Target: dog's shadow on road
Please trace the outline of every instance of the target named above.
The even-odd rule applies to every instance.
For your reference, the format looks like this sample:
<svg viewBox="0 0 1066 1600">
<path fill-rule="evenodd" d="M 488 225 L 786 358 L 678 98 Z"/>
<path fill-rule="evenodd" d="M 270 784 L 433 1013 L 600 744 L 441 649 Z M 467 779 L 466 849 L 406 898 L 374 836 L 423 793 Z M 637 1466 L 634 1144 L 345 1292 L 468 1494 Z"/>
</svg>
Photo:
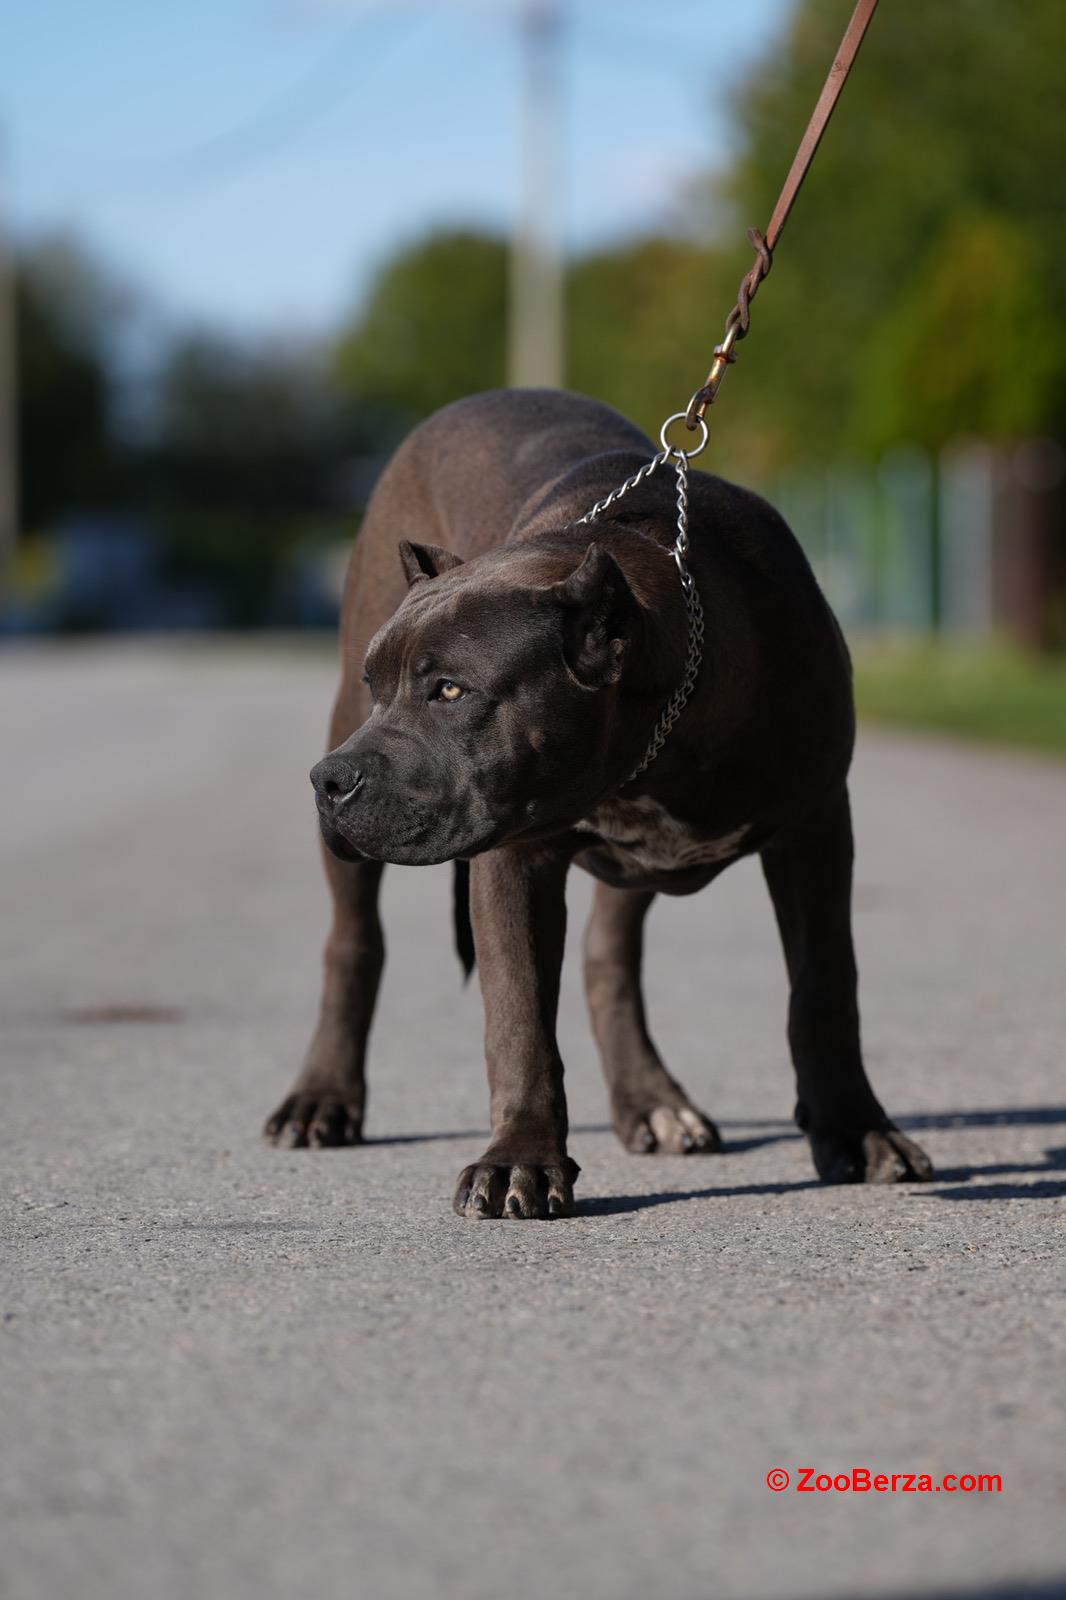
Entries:
<svg viewBox="0 0 1066 1600">
<path fill-rule="evenodd" d="M 401 1134 L 366 1136 L 361 1142 L 364 1147 L 387 1146 L 441 1142 L 476 1140 L 485 1136 L 484 1128 Z M 799 1138 L 798 1134 L 791 1130 L 767 1133 L 747 1138 L 729 1139 L 724 1150 L 728 1154 L 739 1154 L 769 1144 Z M 571 1125 L 570 1133 L 579 1135 L 608 1134 L 613 1131 L 608 1123 Z M 775 1128 L 784 1126 L 775 1122 Z M 749 1122 L 743 1126 L 753 1126 Z"/>
<path fill-rule="evenodd" d="M 939 1168 L 925 1190 L 943 1200 L 967 1200 L 1046 1199 L 1066 1196 L 1066 1177 L 1044 1175 L 1066 1173 L 1066 1145 L 1045 1150 L 1042 1161 Z M 824 1187 L 815 1177 L 799 1181 L 722 1185 L 578 1201 L 578 1215 L 598 1215 L 631 1212 L 656 1206 L 700 1199 L 774 1195 Z M 898 1117 L 898 1124 L 904 1132 L 984 1127 L 1051 1127 L 1066 1124 L 1066 1105 L 923 1113 Z M 726 1137 L 722 1157 L 745 1153 L 770 1144 L 799 1140 L 802 1136 L 790 1125 L 779 1120 L 746 1120 L 734 1124 L 741 1128 L 763 1130 L 737 1138 Z M 365 1139 L 370 1147 L 449 1141 L 477 1140 L 484 1130 L 460 1130 L 378 1136 Z M 576 1125 L 571 1132 L 582 1135 L 611 1133 L 608 1123 Z M 1031 1175 L 1031 1181 L 973 1182 L 996 1178 L 1017 1179 Z"/>
<path fill-rule="evenodd" d="M 1048 1199 L 1066 1197 L 1066 1178 L 1043 1175 L 1066 1173 L 1066 1145 L 1045 1149 L 1041 1162 L 1027 1161 L 938 1169 L 934 1175 L 933 1191 L 940 1199 L 967 1200 Z M 898 1119 L 906 1132 L 972 1127 L 1052 1127 L 1066 1124 L 1066 1104 L 1023 1108 L 988 1109 L 964 1112 L 918 1114 Z M 974 1179 L 1010 1178 L 1035 1175 L 1031 1182 L 982 1182 L 966 1188 Z"/>
<path fill-rule="evenodd" d="M 719 1199 L 746 1196 L 761 1196 L 776 1195 L 823 1187 L 815 1177 L 804 1181 L 739 1185 L 723 1185 L 697 1189 L 655 1192 L 637 1195 L 624 1195 L 578 1200 L 575 1207 L 577 1216 L 597 1216 L 633 1212 L 661 1205 L 704 1199 Z"/>
<path fill-rule="evenodd" d="M 1042 1199 L 1066 1197 L 1066 1178 L 1040 1176 L 1046 1173 L 1066 1173 L 1066 1145 L 1045 1150 L 1042 1162 L 1000 1163 L 937 1169 L 927 1191 L 939 1199 L 1000 1201 L 1013 1198 Z M 577 1203 L 578 1215 L 600 1215 L 632 1212 L 655 1206 L 701 1199 L 775 1195 L 824 1187 L 813 1178 L 796 1182 L 726 1185 L 591 1199 Z M 966 1112 L 925 1113 L 897 1118 L 900 1127 L 906 1132 L 972 1127 L 1066 1125 L 1066 1105 L 1025 1108 L 992 1109 Z M 797 1132 L 780 1131 L 753 1138 L 726 1141 L 722 1154 L 726 1156 L 772 1143 L 801 1138 Z M 1030 1175 L 1036 1175 L 1028 1182 L 979 1182 L 970 1187 L 974 1180 Z"/>
</svg>

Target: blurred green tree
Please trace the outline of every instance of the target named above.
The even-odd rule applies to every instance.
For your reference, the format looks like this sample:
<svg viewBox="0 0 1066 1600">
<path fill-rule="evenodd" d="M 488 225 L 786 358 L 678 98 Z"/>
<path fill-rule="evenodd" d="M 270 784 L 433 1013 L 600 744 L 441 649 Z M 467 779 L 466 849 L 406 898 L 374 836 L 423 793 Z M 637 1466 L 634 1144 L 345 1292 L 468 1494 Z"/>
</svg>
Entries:
<svg viewBox="0 0 1066 1600">
<path fill-rule="evenodd" d="M 436 234 L 400 251 L 382 267 L 353 325 L 343 332 L 336 351 L 336 371 L 345 390 L 388 421 L 393 438 L 448 401 L 506 382 L 507 249 L 496 237 L 466 231 Z M 710 252 L 689 241 L 650 237 L 628 246 L 579 258 L 567 272 L 567 382 L 574 388 L 603 398 L 650 430 L 657 430 L 664 416 L 687 398 L 685 387 L 707 343 L 708 308 L 727 295 L 727 280 Z"/>
<path fill-rule="evenodd" d="M 20 255 L 16 268 L 17 406 L 20 527 L 32 530 L 45 526 L 55 515 L 73 508 L 90 507 L 115 498 L 121 474 L 119 456 L 112 437 L 114 391 L 110 339 L 122 294 L 92 258 L 68 238 L 46 237 Z"/>
<path fill-rule="evenodd" d="M 1066 48 L 1066 13 L 1059 0 L 1032 0 L 1009 14 L 994 0 L 957 0 L 949 6 L 882 6 L 785 234 L 779 261 L 752 314 L 758 333 L 740 348 L 745 380 L 731 379 L 728 428 L 738 441 L 762 431 L 780 464 L 867 451 L 901 438 L 936 442 L 976 427 L 995 436 L 1029 427 L 1062 434 L 1064 395 L 1049 371 L 1062 358 L 1061 330 L 1066 327 L 1066 282 L 1056 268 L 1066 237 L 1066 122 L 1061 113 L 1061 64 Z M 736 161 L 711 191 L 722 221 L 736 237 L 742 221 L 765 224 L 852 6 L 852 0 L 801 0 L 788 31 L 756 66 L 735 97 L 739 135 Z M 750 255 L 740 246 L 731 256 L 739 272 Z"/>
<path fill-rule="evenodd" d="M 353 443 L 346 436 L 350 414 L 343 409 L 315 352 L 299 348 L 247 346 L 201 332 L 182 337 L 169 348 L 154 386 L 151 457 L 153 483 L 162 498 L 221 508 L 234 505 L 256 512 L 291 512 L 323 505 L 328 495 L 328 470 L 343 448 Z"/>
<path fill-rule="evenodd" d="M 1055 423 L 1066 348 L 1066 328 L 1056 316 L 1040 269 L 1039 248 L 1032 231 L 1003 216 L 975 213 L 955 217 L 872 333 L 863 367 L 865 377 L 857 418 L 862 437 L 878 448 L 909 439 L 936 453 L 954 438 L 1023 439 L 1045 431 Z"/>
<path fill-rule="evenodd" d="M 702 376 L 700 362 L 709 363 L 720 306 L 727 304 L 731 285 L 718 256 L 690 241 L 651 237 L 619 249 L 579 258 L 570 269 L 567 299 L 568 351 L 567 380 L 571 387 L 609 402 L 656 437 L 664 419 L 684 404 Z"/>
<path fill-rule="evenodd" d="M 788 228 L 778 264 L 754 311 L 757 336 L 741 346 L 726 405 L 713 415 L 723 471 L 758 477 L 797 463 L 871 454 L 908 440 L 936 448 L 958 433 L 1008 439 L 1033 430 L 1062 434 L 1066 420 L 1066 283 L 1054 266 L 1066 236 L 1066 120 L 1060 114 L 1060 65 L 1066 46 L 1066 11 L 1057 0 L 1030 0 L 1008 26 L 997 0 L 960 0 L 948 7 L 882 7 Z M 578 259 L 570 268 L 567 295 L 568 383 L 615 405 L 651 431 L 700 381 L 750 253 L 742 225 L 766 222 L 852 7 L 852 0 L 800 0 L 788 25 L 735 94 L 735 156 L 705 187 L 702 210 L 710 243 L 654 237 Z M 451 398 L 505 381 L 506 253 L 502 241 L 469 232 L 450 232 L 425 238 L 387 262 L 337 352 L 342 383 L 390 417 L 396 433 Z"/>
<path fill-rule="evenodd" d="M 198 332 L 180 338 L 169 349 L 154 385 L 154 408 L 138 463 L 139 500 L 160 535 L 169 572 L 208 583 L 222 601 L 226 621 L 237 626 L 261 622 L 269 616 L 284 563 L 295 546 L 344 536 L 343 514 L 352 509 L 345 479 L 345 463 L 373 449 L 374 427 L 339 394 L 318 351 L 301 347 L 252 347 Z"/>
<path fill-rule="evenodd" d="M 466 394 L 504 384 L 506 371 L 507 249 L 501 239 L 467 230 L 437 232 L 396 253 L 381 269 L 353 324 L 343 330 L 336 347 L 335 368 L 339 384 L 362 405 L 377 413 L 394 439 L 428 413 Z"/>
</svg>

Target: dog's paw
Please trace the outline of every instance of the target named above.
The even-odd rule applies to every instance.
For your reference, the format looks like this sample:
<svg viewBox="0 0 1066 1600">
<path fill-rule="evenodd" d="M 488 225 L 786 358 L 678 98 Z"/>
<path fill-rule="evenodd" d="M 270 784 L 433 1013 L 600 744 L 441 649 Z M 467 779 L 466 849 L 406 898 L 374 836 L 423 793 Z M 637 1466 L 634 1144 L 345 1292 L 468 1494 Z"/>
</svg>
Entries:
<svg viewBox="0 0 1066 1600">
<path fill-rule="evenodd" d="M 891 1126 L 884 1129 L 858 1132 L 808 1130 L 815 1167 L 822 1181 L 833 1184 L 852 1183 L 889 1184 L 911 1181 L 928 1181 L 933 1175 L 933 1165 L 929 1158 L 917 1144 Z"/>
<path fill-rule="evenodd" d="M 613 1125 L 625 1149 L 638 1154 L 675 1154 L 712 1153 L 721 1150 L 722 1142 L 718 1129 L 707 1116 L 689 1104 L 685 1103 L 678 1106 L 657 1105 L 641 1109 L 630 1107 L 616 1108 Z"/>
<path fill-rule="evenodd" d="M 454 1211 L 465 1219 L 507 1218 L 520 1219 L 548 1219 L 572 1216 L 574 1209 L 573 1185 L 580 1169 L 570 1158 L 564 1158 L 559 1164 L 539 1165 L 526 1164 L 504 1165 L 481 1162 L 469 1166 L 460 1174 L 453 1201 Z"/>
<path fill-rule="evenodd" d="M 363 1109 L 361 1103 L 350 1097 L 324 1091 L 315 1092 L 298 1088 L 288 1095 L 264 1125 L 264 1136 L 282 1148 L 335 1147 L 362 1143 Z"/>
</svg>

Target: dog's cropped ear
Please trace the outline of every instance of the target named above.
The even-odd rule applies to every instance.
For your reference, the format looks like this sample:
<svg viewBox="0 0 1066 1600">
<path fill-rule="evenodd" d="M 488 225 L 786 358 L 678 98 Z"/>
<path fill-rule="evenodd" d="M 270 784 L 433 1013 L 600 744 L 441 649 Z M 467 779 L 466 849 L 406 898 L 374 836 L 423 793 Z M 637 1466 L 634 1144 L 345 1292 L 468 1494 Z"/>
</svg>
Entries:
<svg viewBox="0 0 1066 1600">
<path fill-rule="evenodd" d="M 399 543 L 399 552 L 409 586 L 426 578 L 436 577 L 462 564 L 462 558 L 441 547 L 428 544 L 417 544 L 402 539 Z"/>
<path fill-rule="evenodd" d="M 599 688 L 617 681 L 621 674 L 624 654 L 639 610 L 622 570 L 604 547 L 594 542 L 588 546 L 584 560 L 568 578 L 552 586 L 549 594 L 564 610 L 564 651 L 568 665 L 576 678 L 586 687 Z"/>
</svg>

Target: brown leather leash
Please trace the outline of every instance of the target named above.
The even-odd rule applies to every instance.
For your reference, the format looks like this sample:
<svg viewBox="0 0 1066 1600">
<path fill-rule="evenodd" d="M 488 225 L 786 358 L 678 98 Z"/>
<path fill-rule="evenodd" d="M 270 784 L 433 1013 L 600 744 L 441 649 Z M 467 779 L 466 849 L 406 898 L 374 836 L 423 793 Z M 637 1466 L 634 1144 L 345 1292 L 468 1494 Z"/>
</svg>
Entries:
<svg viewBox="0 0 1066 1600">
<path fill-rule="evenodd" d="M 735 360 L 735 344 L 748 333 L 751 301 L 772 266 L 773 253 L 857 54 L 879 0 L 859 0 L 777 201 L 765 235 L 753 228 L 747 233 L 756 251 L 756 261 L 741 281 L 736 304 L 727 317 L 725 336 L 717 347 L 706 382 L 694 393 L 685 411 L 668 416 L 660 432 L 660 451 L 622 483 L 592 506 L 575 524 L 593 526 L 603 513 L 669 462 L 676 475 L 676 532 L 671 551 L 677 570 L 686 610 L 687 653 L 681 682 L 662 709 L 643 757 L 622 787 L 640 778 L 661 750 L 695 689 L 703 658 L 704 618 L 700 595 L 689 566 L 688 465 L 706 446 L 709 432 L 704 413 L 715 398 L 728 366 Z M 683 421 L 689 430 L 699 430 L 700 438 L 692 450 L 668 441 L 672 425 Z"/>
<path fill-rule="evenodd" d="M 749 332 L 750 304 L 771 268 L 774 250 L 823 136 L 877 6 L 879 0 L 858 0 L 773 212 L 765 234 L 752 227 L 747 234 L 756 251 L 755 263 L 741 281 L 737 302 L 726 319 L 725 337 L 714 349 L 712 363 L 704 384 L 693 394 L 684 415 L 686 426 L 694 431 L 716 397 L 729 365 L 736 361 L 735 346 Z"/>
</svg>

